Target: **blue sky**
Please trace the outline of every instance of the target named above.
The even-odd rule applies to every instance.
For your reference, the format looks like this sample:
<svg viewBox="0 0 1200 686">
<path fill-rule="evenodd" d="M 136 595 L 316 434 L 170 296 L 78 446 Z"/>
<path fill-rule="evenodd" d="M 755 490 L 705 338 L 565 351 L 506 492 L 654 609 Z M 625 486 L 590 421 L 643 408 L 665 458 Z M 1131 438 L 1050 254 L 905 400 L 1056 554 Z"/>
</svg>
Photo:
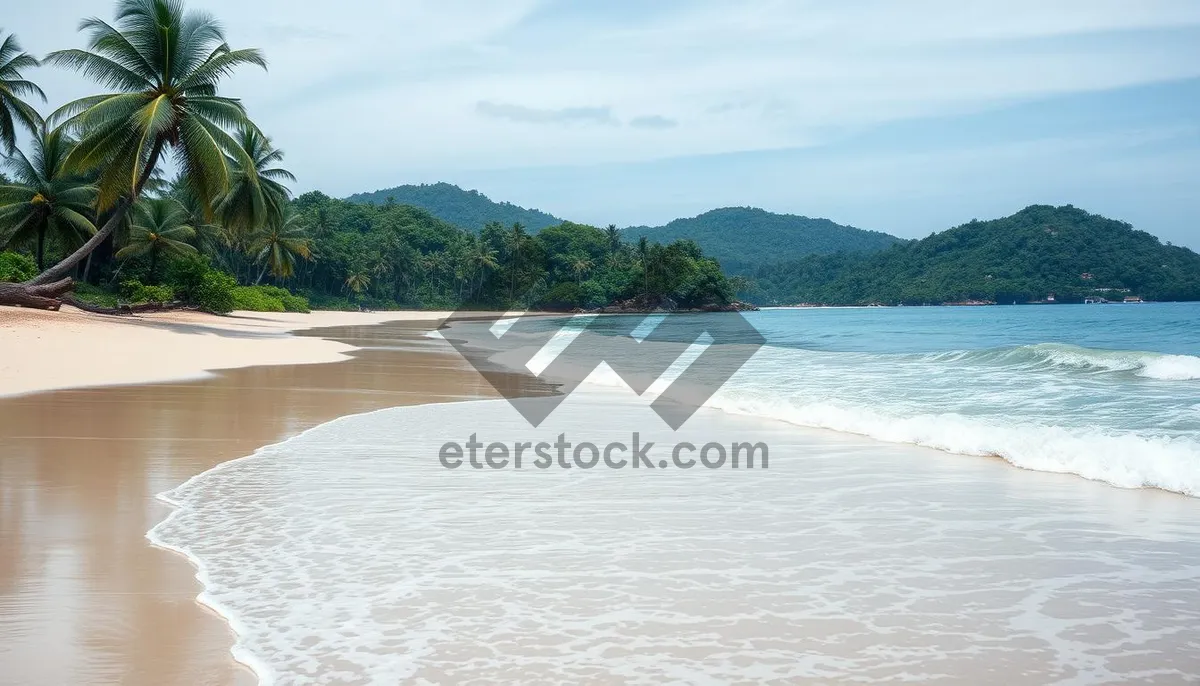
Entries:
<svg viewBox="0 0 1200 686">
<path fill-rule="evenodd" d="M 344 0 L 336 3 L 289 0 L 196 0 L 190 3 L 223 18 L 232 46 L 260 46 L 272 62 L 269 74 L 245 73 L 230 81 L 227 93 L 244 99 L 252 114 L 286 151 L 300 191 L 318 189 L 335 196 L 407 183 L 447 181 L 590 224 L 654 224 L 728 205 L 760 206 L 915 237 L 967 221 L 1006 215 L 1032 203 L 1068 204 L 1122 219 L 1171 241 L 1200 249 L 1200 3 L 1196 0 L 916 0 L 562 1 L 538 0 Z M 95 0 L 55 0 L 25 6 L 4 22 L 35 53 L 83 43 L 74 30 L 77 18 L 112 8 Z M 73 76 L 43 69 L 37 76 L 56 102 L 94 90 Z"/>
</svg>

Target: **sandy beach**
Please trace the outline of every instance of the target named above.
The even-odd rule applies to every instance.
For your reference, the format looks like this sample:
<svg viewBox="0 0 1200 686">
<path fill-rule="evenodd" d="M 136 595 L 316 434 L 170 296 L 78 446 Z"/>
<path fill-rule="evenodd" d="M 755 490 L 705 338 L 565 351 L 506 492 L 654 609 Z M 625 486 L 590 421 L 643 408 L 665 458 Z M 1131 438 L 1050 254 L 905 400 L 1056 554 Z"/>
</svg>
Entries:
<svg viewBox="0 0 1200 686">
<path fill-rule="evenodd" d="M 225 622 L 195 602 L 201 587 L 188 560 L 150 545 L 144 535 L 170 511 L 154 496 L 219 463 L 245 455 L 338 416 L 393 406 L 495 396 L 495 391 L 473 371 L 422 336 L 436 324 L 439 313 L 315 313 L 311 315 L 239 314 L 229 317 L 181 313 L 124 318 L 0 309 L 0 396 L 0 419 L 0 685 L 57 685 L 70 683 L 173 684 L 253 684 L 253 676 L 229 657 L 234 635 Z"/>
<path fill-rule="evenodd" d="M 325 327 L 374 324 L 397 321 L 435 321 L 446 316 L 445 312 L 393 312 L 361 313 L 322 311 L 309 314 L 240 312 L 220 317 L 198 312 L 182 311 L 119 317 L 92 316 L 68 306 L 59 312 L 9 308 L 0 309 L 0 397 L 46 390 L 204 378 L 209 371 L 261 365 L 308 364 L 344 360 L 355 347 L 331 339 L 288 335 L 296 331 Z"/>
</svg>

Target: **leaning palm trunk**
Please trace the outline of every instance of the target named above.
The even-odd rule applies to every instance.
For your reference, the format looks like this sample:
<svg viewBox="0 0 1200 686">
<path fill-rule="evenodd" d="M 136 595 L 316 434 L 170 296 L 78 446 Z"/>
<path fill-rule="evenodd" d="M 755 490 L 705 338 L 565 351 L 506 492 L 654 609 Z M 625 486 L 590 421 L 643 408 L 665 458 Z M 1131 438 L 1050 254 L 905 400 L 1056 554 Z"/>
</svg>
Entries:
<svg viewBox="0 0 1200 686">
<path fill-rule="evenodd" d="M 62 303 L 62 295 L 72 290 L 75 282 L 68 275 L 119 227 L 130 207 L 137 198 L 153 170 L 161 153 L 163 142 L 159 139 L 153 149 L 141 177 L 135 186 L 131 197 L 118 200 L 114 211 L 104 226 L 77 250 L 54 266 L 26 282 L 19 284 L 2 284 L 0 291 L 0 305 L 19 305 L 25 307 L 54 310 L 58 310 Z"/>
</svg>

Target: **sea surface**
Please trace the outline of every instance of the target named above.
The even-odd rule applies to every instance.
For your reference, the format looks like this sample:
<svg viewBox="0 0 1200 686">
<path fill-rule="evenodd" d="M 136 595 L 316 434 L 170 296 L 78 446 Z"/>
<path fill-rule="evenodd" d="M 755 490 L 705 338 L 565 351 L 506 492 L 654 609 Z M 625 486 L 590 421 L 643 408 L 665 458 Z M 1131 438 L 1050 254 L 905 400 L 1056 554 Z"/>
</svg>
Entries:
<svg viewBox="0 0 1200 686">
<path fill-rule="evenodd" d="M 267 684 L 520 683 L 776 683 L 1177 684 L 1200 680 L 1200 410 L 1200 305 L 1132 305 L 768 310 L 746 315 L 768 343 L 677 432 L 603 367 L 535 428 L 502 399 L 396 408 L 340 419 L 200 475 L 161 496 L 177 508 L 148 538 L 193 559 L 205 588 L 201 601 L 229 619 L 239 638 L 232 652 Z M 446 468 L 438 457 L 447 442 L 546 442 L 633 443 L 658 445 L 648 467 Z M 769 468 L 679 468 L 669 461 L 672 445 L 759 441 L 770 448 Z M 581 328 L 621 330 L 620 318 L 588 319 L 542 319 L 554 336 L 543 354 L 552 358 Z"/>
</svg>

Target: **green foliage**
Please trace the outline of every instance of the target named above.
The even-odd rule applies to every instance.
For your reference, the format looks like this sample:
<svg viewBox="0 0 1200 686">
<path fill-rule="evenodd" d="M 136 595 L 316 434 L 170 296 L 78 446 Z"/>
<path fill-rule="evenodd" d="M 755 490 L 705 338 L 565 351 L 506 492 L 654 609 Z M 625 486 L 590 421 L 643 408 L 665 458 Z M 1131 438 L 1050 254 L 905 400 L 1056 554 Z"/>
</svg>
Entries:
<svg viewBox="0 0 1200 686">
<path fill-rule="evenodd" d="M 201 290 L 204 286 L 206 277 L 214 271 L 207 256 L 197 254 L 184 257 L 174 261 L 168 266 L 164 280 L 166 285 L 172 288 L 177 297 L 190 304 L 197 304 Z"/>
<path fill-rule="evenodd" d="M 295 295 L 283 288 L 272 286 L 257 286 L 252 288 L 255 288 L 267 297 L 279 300 L 286 312 L 307 313 L 311 311 L 307 299 L 299 295 Z"/>
<path fill-rule="evenodd" d="M 976 221 L 874 254 L 818 256 L 763 267 L 755 275 L 762 302 L 846 304 L 917 304 L 983 300 L 1007 303 L 1040 300 L 1053 293 L 1059 302 L 1078 302 L 1088 297 L 1119 299 L 1130 294 L 1153 300 L 1200 300 L 1200 255 L 1181 247 L 1164 246 L 1155 237 L 1123 223 L 1069 207 L 1031 206 L 1012 216 L 985 222 Z"/>
<path fill-rule="evenodd" d="M 174 290 L 169 286 L 162 286 L 146 285 L 135 279 L 131 279 L 122 282 L 120 292 L 123 299 L 127 302 L 135 304 L 154 302 L 169 302 L 174 300 Z"/>
<path fill-rule="evenodd" d="M 624 231 L 627 240 L 634 242 L 642 236 L 663 243 L 684 239 L 695 241 L 706 253 L 717 260 L 728 273 L 747 274 L 764 264 L 803 257 L 812 254 L 830 254 L 840 252 L 872 252 L 885 249 L 902 241 L 887 234 L 840 225 L 828 220 L 773 213 L 757 208 L 737 207 L 716 209 L 692 218 L 678 219 L 660 227 L 632 227 Z"/>
<path fill-rule="evenodd" d="M 0 153 L 11 154 L 15 148 L 17 131 L 22 128 L 35 136 L 42 124 L 42 118 L 26 100 L 30 98 L 38 98 L 45 102 L 45 95 L 39 87 L 26 79 L 22 71 L 35 68 L 40 64 L 37 59 L 23 51 L 15 35 L 9 34 L 0 41 Z"/>
<path fill-rule="evenodd" d="M 0 185 L 0 246 L 28 246 L 35 255 L 39 271 L 43 268 L 47 248 L 57 248 L 68 252 L 87 240 L 96 230 L 91 218 L 96 190 L 89 183 L 66 172 L 63 163 L 76 142 L 61 129 L 47 130 L 43 127 L 34 138 L 29 148 L 30 154 L 17 149 L 3 164 L 13 173 L 13 180 Z"/>
<path fill-rule="evenodd" d="M 315 307 L 390 309 L 400 307 L 450 309 L 465 306 L 492 309 L 540 307 L 552 309 L 597 308 L 619 301 L 638 300 L 649 308 L 658 304 L 697 307 L 729 303 L 733 293 L 716 262 L 704 256 L 696 243 L 681 240 L 665 247 L 648 242 L 645 256 L 621 241 L 619 232 L 563 221 L 534 234 L 521 225 L 487 221 L 477 235 L 457 228 L 416 207 L 394 203 L 377 206 L 332 199 L 320 193 L 306 193 L 292 203 L 297 219 L 308 227 L 313 261 L 296 264 L 295 276 L 286 282 L 306 294 Z"/>
<path fill-rule="evenodd" d="M 260 312 L 295 312 L 306 313 L 310 311 L 307 299 L 301 296 L 294 295 L 284 289 L 270 286 L 246 286 L 234 288 L 232 293 L 233 303 L 233 309 Z"/>
<path fill-rule="evenodd" d="M 285 308 L 281 300 L 266 293 L 256 287 L 248 286 L 243 286 L 233 289 L 233 309 L 258 312 L 284 312 Z"/>
<path fill-rule="evenodd" d="M 215 270 L 209 270 L 204 276 L 191 302 L 206 311 L 218 314 L 224 314 L 234 310 L 234 292 L 237 287 L 236 279 L 231 275 Z"/>
<path fill-rule="evenodd" d="M 115 308 L 120 304 L 120 299 L 117 294 L 100 288 L 100 287 L 85 283 L 77 283 L 73 292 L 74 297 L 81 301 L 89 303 L 100 307 Z"/>
<path fill-rule="evenodd" d="M 33 260 L 25 255 L 11 251 L 1 251 L 0 256 L 0 282 L 22 282 L 32 278 L 37 272 L 36 265 Z"/>
<path fill-rule="evenodd" d="M 171 0 L 118 0 L 115 25 L 95 19 L 85 20 L 80 27 L 89 33 L 89 50 L 69 49 L 49 53 L 44 63 L 77 71 L 103 84 L 108 94 L 80 99 L 58 109 L 50 118 L 82 127 L 82 138 L 67 159 L 67 167 L 78 172 L 98 171 L 98 204 L 102 210 L 113 206 L 120 197 L 138 197 L 141 180 L 149 177 L 164 147 L 171 147 L 185 169 L 182 180 L 207 209 L 229 187 L 228 155 L 247 166 L 254 164 L 226 131 L 249 124 L 240 100 L 216 95 L 218 83 L 240 65 L 267 66 L 264 57 L 255 49 L 230 50 L 219 24 L 207 15 L 186 11 L 182 3 Z"/>
<path fill-rule="evenodd" d="M 408 185 L 372 192 L 352 195 L 348 200 L 355 203 L 364 203 L 384 206 L 389 203 L 409 205 L 423 209 L 441 220 L 476 233 L 482 230 L 487 223 L 498 222 L 506 227 L 518 222 L 534 234 L 546 227 L 559 224 L 562 220 L 541 211 L 523 208 L 507 202 L 495 202 L 475 190 L 468 191 L 447 183 Z"/>
</svg>

